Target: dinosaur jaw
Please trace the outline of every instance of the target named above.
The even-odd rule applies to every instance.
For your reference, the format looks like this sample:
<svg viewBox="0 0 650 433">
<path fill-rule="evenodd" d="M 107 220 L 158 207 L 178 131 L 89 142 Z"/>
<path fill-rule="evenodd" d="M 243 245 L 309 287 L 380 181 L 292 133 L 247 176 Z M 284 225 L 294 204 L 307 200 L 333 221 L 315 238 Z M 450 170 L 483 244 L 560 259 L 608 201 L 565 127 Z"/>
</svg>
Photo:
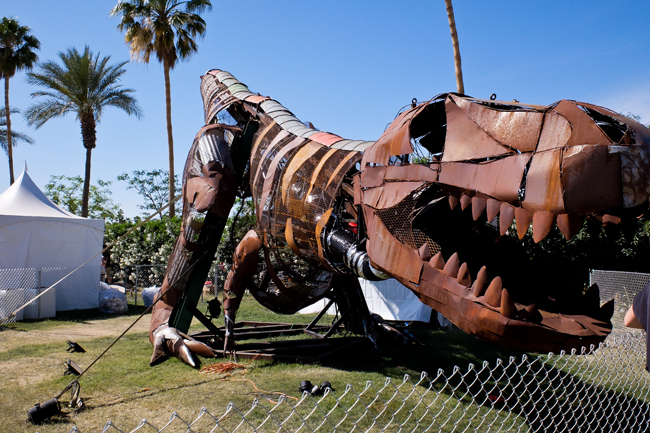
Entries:
<svg viewBox="0 0 650 433">
<path fill-rule="evenodd" d="M 461 329 L 480 338 L 503 346 L 527 351 L 558 352 L 602 342 L 612 329 L 613 300 L 601 306 L 597 286 L 584 291 L 574 269 L 562 268 L 561 258 L 552 264 L 530 261 L 518 238 L 524 237 L 532 223 L 534 242 L 541 242 L 549 235 L 569 238 L 579 231 L 583 224 L 583 218 L 570 216 L 568 225 L 561 214 L 539 221 L 544 214 L 530 212 L 493 199 L 477 199 L 435 186 L 430 193 L 415 194 L 408 209 L 375 210 L 369 207 L 363 208 L 369 233 L 376 233 L 368 241 L 368 252 L 373 264 L 411 289 L 421 301 L 447 317 Z M 411 214 L 412 231 L 424 234 L 427 240 L 418 247 L 400 234 L 404 232 L 389 215 Z M 589 217 L 600 223 L 620 223 L 622 218 L 604 214 Z"/>
</svg>

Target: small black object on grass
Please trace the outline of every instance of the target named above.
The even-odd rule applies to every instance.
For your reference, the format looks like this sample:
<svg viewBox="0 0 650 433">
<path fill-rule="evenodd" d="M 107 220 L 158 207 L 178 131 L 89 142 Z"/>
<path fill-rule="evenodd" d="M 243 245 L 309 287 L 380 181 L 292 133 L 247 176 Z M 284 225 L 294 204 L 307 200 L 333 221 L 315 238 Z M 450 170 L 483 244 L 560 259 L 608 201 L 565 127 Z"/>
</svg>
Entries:
<svg viewBox="0 0 650 433">
<path fill-rule="evenodd" d="M 65 362 L 64 363 L 65 368 L 66 366 L 66 371 L 64 372 L 64 376 L 67 375 L 71 374 L 80 375 L 83 373 L 83 369 L 76 364 L 75 362 L 70 359 L 69 359 Z"/>
<path fill-rule="evenodd" d="M 38 403 L 34 405 L 34 407 L 28 410 L 28 420 L 33 424 L 41 424 L 45 421 L 51 417 L 60 413 L 61 412 L 60 405 L 57 399 L 53 397 L 53 399 L 47 401 L 42 404 Z"/>
<path fill-rule="evenodd" d="M 74 352 L 85 353 L 86 351 L 77 343 L 75 341 L 67 340 L 68 348 L 66 351 L 71 353 Z"/>
</svg>

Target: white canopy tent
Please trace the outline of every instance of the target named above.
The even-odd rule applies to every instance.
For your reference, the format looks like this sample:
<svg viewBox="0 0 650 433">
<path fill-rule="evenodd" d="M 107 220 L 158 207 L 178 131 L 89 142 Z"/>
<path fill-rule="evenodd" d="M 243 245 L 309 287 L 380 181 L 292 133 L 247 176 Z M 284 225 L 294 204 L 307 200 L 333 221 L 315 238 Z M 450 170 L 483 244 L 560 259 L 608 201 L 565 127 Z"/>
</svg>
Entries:
<svg viewBox="0 0 650 433">
<path fill-rule="evenodd" d="M 4 289 L 7 297 L 13 290 L 24 289 L 34 294 L 38 294 L 38 288 L 48 287 L 101 251 L 104 231 L 104 221 L 79 217 L 59 208 L 46 197 L 29 176 L 26 167 L 21 176 L 0 197 L 0 289 Z M 101 256 L 98 255 L 71 276 L 55 286 L 57 311 L 98 307 L 98 302 Z M 21 269 L 32 271 L 36 278 L 27 278 L 23 275 L 17 282 L 15 277 Z M 29 295 L 25 294 L 26 300 L 30 299 Z"/>
<path fill-rule="evenodd" d="M 419 301 L 415 294 L 397 281 L 393 279 L 381 281 L 370 281 L 360 278 L 359 281 L 369 309 L 371 312 L 379 315 L 386 320 L 406 321 L 418 321 L 429 322 L 431 314 L 431 308 Z M 307 314 L 321 311 L 326 306 L 326 300 L 322 300 L 301 310 L 300 314 Z M 334 315 L 336 311 L 334 305 L 326 313 Z"/>
</svg>

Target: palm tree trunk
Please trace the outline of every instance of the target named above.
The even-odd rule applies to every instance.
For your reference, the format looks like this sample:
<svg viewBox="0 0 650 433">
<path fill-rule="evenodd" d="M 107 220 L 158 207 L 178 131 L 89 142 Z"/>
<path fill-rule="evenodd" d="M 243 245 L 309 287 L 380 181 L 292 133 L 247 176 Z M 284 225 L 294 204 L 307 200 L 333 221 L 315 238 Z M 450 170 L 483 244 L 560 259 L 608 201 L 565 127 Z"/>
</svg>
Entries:
<svg viewBox="0 0 650 433">
<path fill-rule="evenodd" d="M 87 218 L 89 211 L 89 195 L 91 176 L 91 156 L 92 150 L 96 145 L 96 134 L 94 114 L 85 114 L 81 116 L 81 128 L 83 144 L 86 150 L 85 174 L 82 201 L 82 217 Z"/>
<path fill-rule="evenodd" d="M 461 94 L 465 94 L 462 74 L 461 61 L 458 38 L 452 4 L 452 0 L 445 0 L 446 8 L 452 40 L 453 48 L 454 52 L 455 70 L 457 85 L 457 92 Z"/>
<path fill-rule="evenodd" d="M 10 110 L 9 101 L 9 77 L 5 77 L 5 110 L 6 118 L 7 140 L 7 149 L 9 165 L 10 185 L 14 183 L 13 156 L 13 148 L 11 130 Z"/>
<path fill-rule="evenodd" d="M 166 113 L 167 129 L 168 141 L 169 163 L 169 199 L 170 203 L 169 210 L 169 217 L 172 218 L 175 216 L 175 203 L 174 205 L 175 190 L 174 179 L 175 181 L 174 168 L 174 158 L 173 139 L 171 113 L 171 103 L 170 80 L 169 73 L 170 67 L 167 60 L 164 60 L 164 67 L 165 88 L 166 104 Z"/>
</svg>

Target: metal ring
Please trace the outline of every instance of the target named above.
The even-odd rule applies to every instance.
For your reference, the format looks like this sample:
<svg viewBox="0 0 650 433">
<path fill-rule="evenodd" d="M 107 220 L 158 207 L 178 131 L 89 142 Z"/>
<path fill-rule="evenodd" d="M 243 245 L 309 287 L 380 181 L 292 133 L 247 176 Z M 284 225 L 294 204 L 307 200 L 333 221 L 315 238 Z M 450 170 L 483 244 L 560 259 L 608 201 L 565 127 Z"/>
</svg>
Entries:
<svg viewBox="0 0 650 433">
<path fill-rule="evenodd" d="M 492 93 L 490 97 L 490 100 L 496 100 L 497 95 L 494 93 Z"/>
</svg>

